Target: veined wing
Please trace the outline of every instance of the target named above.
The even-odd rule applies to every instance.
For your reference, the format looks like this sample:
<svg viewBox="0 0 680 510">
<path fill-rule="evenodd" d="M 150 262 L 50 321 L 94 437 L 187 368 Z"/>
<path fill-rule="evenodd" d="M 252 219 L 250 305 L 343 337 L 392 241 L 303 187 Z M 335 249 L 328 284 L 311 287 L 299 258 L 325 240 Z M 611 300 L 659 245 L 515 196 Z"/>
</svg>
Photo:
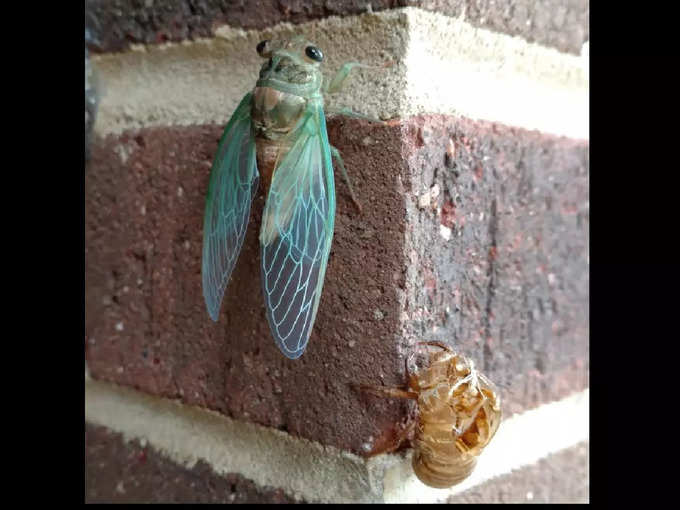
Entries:
<svg viewBox="0 0 680 510">
<path fill-rule="evenodd" d="M 312 102 L 293 132 L 291 148 L 275 170 L 264 210 L 260 234 L 262 269 L 262 283 L 268 321 L 277 345 L 286 356 L 292 359 L 299 358 L 307 345 L 319 304 L 334 229 L 335 197 L 333 171 L 324 115 L 321 105 Z"/>
<path fill-rule="evenodd" d="M 243 99 L 232 116 L 225 129 L 212 167 L 206 201 L 203 232 L 202 278 L 203 292 L 209 315 L 213 320 L 217 321 L 224 293 L 242 245 L 250 215 L 251 202 L 258 185 L 259 175 L 257 169 L 254 137 L 251 130 L 251 106 L 252 94 L 248 93 Z"/>
</svg>

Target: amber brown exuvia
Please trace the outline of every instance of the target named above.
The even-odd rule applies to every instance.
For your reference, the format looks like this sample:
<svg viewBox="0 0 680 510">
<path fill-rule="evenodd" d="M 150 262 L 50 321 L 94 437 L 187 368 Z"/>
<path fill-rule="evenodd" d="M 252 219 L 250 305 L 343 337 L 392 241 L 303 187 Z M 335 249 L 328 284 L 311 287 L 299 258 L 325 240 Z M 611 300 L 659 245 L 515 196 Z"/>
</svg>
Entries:
<svg viewBox="0 0 680 510">
<path fill-rule="evenodd" d="M 500 398 L 494 384 L 476 369 L 471 359 L 455 352 L 448 345 L 438 342 L 423 342 L 419 344 L 438 348 L 437 351 L 428 350 L 423 367 L 419 368 L 414 362 L 415 351 L 407 360 L 406 365 L 408 380 L 408 389 L 385 388 L 362 384 L 358 388 L 379 396 L 417 400 L 417 417 L 404 431 L 401 441 L 410 440 L 414 450 L 412 464 L 415 473 L 422 482 L 429 486 L 437 488 L 447 488 L 461 482 L 471 474 L 477 462 L 477 458 L 495 435 L 501 420 Z"/>
</svg>

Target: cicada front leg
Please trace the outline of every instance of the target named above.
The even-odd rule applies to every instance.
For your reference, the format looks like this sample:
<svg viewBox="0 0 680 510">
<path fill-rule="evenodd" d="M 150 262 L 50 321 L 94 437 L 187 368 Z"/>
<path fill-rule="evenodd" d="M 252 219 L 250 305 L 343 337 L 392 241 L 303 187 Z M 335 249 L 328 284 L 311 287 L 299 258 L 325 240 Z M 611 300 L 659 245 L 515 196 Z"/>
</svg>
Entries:
<svg viewBox="0 0 680 510">
<path fill-rule="evenodd" d="M 386 448 L 382 453 L 391 453 L 399 449 L 405 441 L 408 441 L 407 445 L 411 445 L 412 446 L 417 423 L 417 420 L 412 417 L 408 419 L 405 425 L 400 425 L 400 427 L 396 433 L 396 437 L 394 442 L 392 446 Z"/>
<path fill-rule="evenodd" d="M 416 388 L 415 384 L 417 384 L 416 375 L 411 372 L 409 368 L 409 359 L 405 358 L 405 373 L 407 377 L 407 385 L 400 387 L 387 387 L 356 383 L 350 383 L 351 387 L 358 391 L 363 391 L 379 397 L 390 398 L 397 398 L 413 400 L 418 400 L 418 393 L 412 389 Z"/>
<path fill-rule="evenodd" d="M 341 90 L 351 70 L 356 67 L 377 70 L 381 70 L 392 65 L 393 63 L 389 62 L 381 66 L 374 66 L 353 62 L 347 62 L 341 66 L 341 67 L 329 83 L 324 89 L 324 92 L 332 94 Z"/>
<path fill-rule="evenodd" d="M 382 120 L 372 116 L 356 112 L 347 107 L 335 108 L 330 106 L 325 108 L 326 114 L 336 114 L 346 116 L 350 118 L 354 118 L 364 120 L 375 123 L 386 124 L 386 122 Z"/>
<path fill-rule="evenodd" d="M 348 77 L 351 70 L 356 67 L 370 69 L 382 69 L 392 64 L 390 63 L 380 67 L 367 65 L 355 62 L 347 62 L 341 66 L 330 82 L 324 83 L 323 89 L 324 93 L 332 94 L 342 89 Z M 325 114 L 338 114 L 352 118 L 356 118 L 373 122 L 384 124 L 384 121 L 369 115 L 357 112 L 345 107 L 339 108 L 329 107 L 325 107 Z M 348 186 L 351 198 L 360 213 L 363 211 L 354 191 L 342 159 L 339 152 L 335 147 L 331 146 L 330 148 L 333 158 L 337 161 L 344 179 Z"/>
<path fill-rule="evenodd" d="M 417 393 L 409 390 L 398 388 L 389 388 L 366 384 L 352 383 L 351 385 L 355 390 L 362 391 L 369 393 L 375 396 L 387 398 L 399 398 L 404 399 L 417 400 L 418 397 Z"/>
<path fill-rule="evenodd" d="M 392 66 L 391 61 L 381 66 L 374 66 L 353 62 L 348 62 L 342 65 L 342 66 L 328 84 L 324 86 L 324 92 L 330 94 L 336 93 L 342 89 L 349 75 L 350 71 L 354 68 L 361 68 L 377 70 L 383 70 L 387 67 Z M 351 110 L 352 109 L 344 107 L 338 108 L 330 107 L 326 107 L 326 112 L 330 114 L 340 114 L 351 118 L 355 118 L 383 124 L 385 122 L 375 117 Z"/>
<path fill-rule="evenodd" d="M 337 148 L 331 145 L 330 148 L 331 154 L 338 164 L 341 170 L 341 172 L 350 192 L 350 196 L 353 202 L 357 208 L 360 214 L 362 213 L 362 207 L 355 194 L 350 180 L 345 167 L 341 156 Z"/>
<path fill-rule="evenodd" d="M 443 342 L 439 341 L 424 341 L 416 343 L 418 346 L 422 345 L 426 345 L 436 347 L 438 347 L 448 352 L 453 352 L 453 351 L 450 346 Z"/>
<path fill-rule="evenodd" d="M 356 390 L 365 392 L 378 397 L 387 398 L 395 398 L 413 400 L 417 400 L 418 394 L 407 389 L 397 388 L 389 388 L 372 385 L 355 383 L 350 385 Z M 405 424 L 400 424 L 395 432 L 394 442 L 390 445 L 382 448 L 376 453 L 390 453 L 399 449 L 406 440 L 412 443 L 417 422 L 415 415 L 410 414 Z"/>
</svg>

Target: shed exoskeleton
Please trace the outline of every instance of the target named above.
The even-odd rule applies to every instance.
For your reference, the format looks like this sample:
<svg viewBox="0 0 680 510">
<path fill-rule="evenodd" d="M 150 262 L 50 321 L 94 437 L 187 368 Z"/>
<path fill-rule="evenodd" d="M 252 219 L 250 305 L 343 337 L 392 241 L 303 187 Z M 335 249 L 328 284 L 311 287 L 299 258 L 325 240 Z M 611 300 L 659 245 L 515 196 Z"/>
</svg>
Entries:
<svg viewBox="0 0 680 510">
<path fill-rule="evenodd" d="M 407 358 L 406 367 L 408 381 L 406 389 L 377 387 L 365 384 L 355 385 L 360 389 L 378 396 L 416 400 L 416 419 L 405 429 L 399 441 L 409 440 L 413 448 L 412 466 L 417 477 L 426 485 L 437 488 L 447 488 L 459 483 L 470 475 L 476 464 L 478 457 L 494 436 L 501 421 L 500 397 L 494 384 L 476 369 L 472 360 L 454 351 L 446 344 L 439 342 L 422 342 L 418 344 L 439 348 L 436 352 L 428 351 L 424 366 L 417 368 L 413 362 L 414 352 Z"/>
</svg>

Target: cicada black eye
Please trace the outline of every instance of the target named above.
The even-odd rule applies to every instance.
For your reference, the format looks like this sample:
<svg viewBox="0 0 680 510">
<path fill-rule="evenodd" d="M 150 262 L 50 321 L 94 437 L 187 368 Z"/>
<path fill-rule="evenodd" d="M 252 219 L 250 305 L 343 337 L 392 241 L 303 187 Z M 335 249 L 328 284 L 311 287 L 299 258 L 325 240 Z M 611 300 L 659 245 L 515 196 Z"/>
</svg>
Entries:
<svg viewBox="0 0 680 510">
<path fill-rule="evenodd" d="M 271 52 L 270 47 L 270 40 L 264 40 L 257 44 L 256 50 L 259 55 L 264 58 L 269 57 Z"/>
<path fill-rule="evenodd" d="M 320 49 L 314 46 L 308 46 L 305 50 L 306 55 L 311 59 L 317 62 L 321 62 L 323 59 L 323 54 Z"/>
</svg>

